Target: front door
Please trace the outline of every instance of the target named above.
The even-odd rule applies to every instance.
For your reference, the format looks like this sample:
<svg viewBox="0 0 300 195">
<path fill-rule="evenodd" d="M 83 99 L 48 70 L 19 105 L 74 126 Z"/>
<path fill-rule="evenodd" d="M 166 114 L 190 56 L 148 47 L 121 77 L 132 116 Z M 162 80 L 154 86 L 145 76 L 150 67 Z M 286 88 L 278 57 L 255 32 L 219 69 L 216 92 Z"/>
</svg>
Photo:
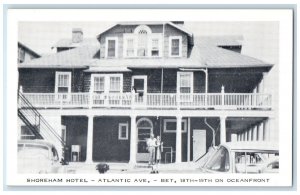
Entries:
<svg viewBox="0 0 300 195">
<path fill-rule="evenodd" d="M 151 120 L 147 118 L 142 118 L 138 120 L 137 125 L 137 139 L 138 137 L 137 144 L 137 154 L 136 158 L 138 162 L 147 162 L 149 159 L 149 153 L 147 149 L 147 141 L 150 137 L 150 134 L 153 133 L 153 125 Z"/>
<path fill-rule="evenodd" d="M 147 94 L 146 96 L 147 90 L 147 76 L 143 75 L 137 75 L 132 77 L 132 84 L 135 90 L 136 94 L 134 100 L 136 104 L 142 104 L 146 103 Z"/>
<path fill-rule="evenodd" d="M 206 153 L 206 130 L 200 130 L 194 129 L 193 132 L 193 161 L 196 161 L 202 156 Z"/>
</svg>

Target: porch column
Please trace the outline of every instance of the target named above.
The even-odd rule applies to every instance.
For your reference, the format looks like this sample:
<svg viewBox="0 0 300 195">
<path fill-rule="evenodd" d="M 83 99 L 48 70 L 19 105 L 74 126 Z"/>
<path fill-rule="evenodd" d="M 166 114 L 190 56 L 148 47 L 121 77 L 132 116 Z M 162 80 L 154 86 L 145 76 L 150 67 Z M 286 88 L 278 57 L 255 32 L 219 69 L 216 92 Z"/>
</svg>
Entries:
<svg viewBox="0 0 300 195">
<path fill-rule="evenodd" d="M 258 141 L 263 141 L 263 133 L 264 135 L 263 128 L 263 123 L 260 123 L 258 126 Z"/>
<path fill-rule="evenodd" d="M 187 135 L 187 162 L 190 162 L 190 147 L 191 143 L 190 145 L 191 141 L 190 143 L 191 139 L 190 132 L 191 121 L 191 119 L 189 116 L 188 119 L 188 127 L 187 132 L 188 130 Z"/>
<path fill-rule="evenodd" d="M 257 141 L 257 126 L 254 126 L 253 129 L 253 141 Z"/>
<path fill-rule="evenodd" d="M 245 141 L 248 141 L 248 134 L 247 130 L 244 131 L 245 135 Z"/>
<path fill-rule="evenodd" d="M 181 163 L 182 161 L 182 133 L 181 126 L 182 120 L 182 116 L 178 115 L 177 117 L 176 115 L 177 120 L 176 125 L 176 163 Z"/>
<path fill-rule="evenodd" d="M 93 151 L 93 122 L 94 116 L 88 116 L 88 124 L 87 141 L 87 146 L 86 161 L 84 162 L 89 163 L 93 163 L 93 157 L 92 159 Z"/>
<path fill-rule="evenodd" d="M 270 141 L 270 124 L 269 119 L 268 119 L 264 121 L 264 140 L 266 141 Z"/>
<path fill-rule="evenodd" d="M 252 127 L 250 128 L 251 136 L 251 141 L 255 140 L 254 139 L 254 128 Z"/>
<path fill-rule="evenodd" d="M 133 165 L 136 164 L 137 145 L 137 137 L 136 120 L 136 115 L 132 115 L 130 116 L 131 118 L 131 123 L 130 140 L 130 158 L 129 163 Z"/>
<path fill-rule="evenodd" d="M 221 144 L 226 142 L 226 116 L 221 116 L 220 119 L 220 142 Z"/>
<path fill-rule="evenodd" d="M 248 131 L 248 141 L 251 141 L 252 139 L 252 131 L 251 127 Z"/>
</svg>

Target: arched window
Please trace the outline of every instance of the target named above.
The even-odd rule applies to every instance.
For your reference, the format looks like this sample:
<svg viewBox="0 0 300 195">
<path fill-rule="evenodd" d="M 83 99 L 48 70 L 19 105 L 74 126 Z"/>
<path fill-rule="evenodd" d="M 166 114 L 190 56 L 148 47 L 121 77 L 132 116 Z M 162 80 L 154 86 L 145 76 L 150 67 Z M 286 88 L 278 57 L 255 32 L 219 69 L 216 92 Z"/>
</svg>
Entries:
<svg viewBox="0 0 300 195">
<path fill-rule="evenodd" d="M 123 56 L 126 57 L 161 57 L 162 55 L 162 39 L 163 41 L 162 33 L 152 33 L 152 30 L 148 27 L 150 26 L 143 25 L 139 25 L 134 29 L 133 33 L 124 33 L 123 44 Z"/>
<path fill-rule="evenodd" d="M 150 28 L 148 26 L 144 25 L 141 25 L 137 27 L 136 28 L 134 32 L 136 34 L 137 34 L 138 39 L 137 46 L 137 56 L 141 57 L 146 56 L 147 56 L 148 52 L 148 37 L 152 32 Z"/>
<path fill-rule="evenodd" d="M 147 118 L 142 118 L 138 120 L 137 123 L 137 128 L 146 128 L 153 129 L 153 124 L 151 120 Z"/>
</svg>

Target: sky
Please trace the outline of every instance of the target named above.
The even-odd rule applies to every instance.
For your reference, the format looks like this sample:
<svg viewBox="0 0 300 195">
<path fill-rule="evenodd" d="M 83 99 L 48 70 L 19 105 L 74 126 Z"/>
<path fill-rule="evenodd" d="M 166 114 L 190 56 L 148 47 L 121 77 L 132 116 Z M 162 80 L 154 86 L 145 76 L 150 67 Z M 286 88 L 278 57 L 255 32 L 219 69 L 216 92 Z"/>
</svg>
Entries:
<svg viewBox="0 0 300 195">
<path fill-rule="evenodd" d="M 185 22 L 185 28 L 194 34 L 194 36 L 225 35 L 241 35 L 244 37 L 242 53 L 274 64 L 278 62 L 278 22 Z M 102 22 L 19 22 L 18 40 L 40 54 L 43 55 L 55 52 L 55 49 L 50 49 L 58 40 L 65 38 L 71 38 L 72 28 L 82 28 L 85 39 L 95 37 L 109 27 L 116 23 L 114 22 L 106 22 L 100 21 Z"/>
</svg>

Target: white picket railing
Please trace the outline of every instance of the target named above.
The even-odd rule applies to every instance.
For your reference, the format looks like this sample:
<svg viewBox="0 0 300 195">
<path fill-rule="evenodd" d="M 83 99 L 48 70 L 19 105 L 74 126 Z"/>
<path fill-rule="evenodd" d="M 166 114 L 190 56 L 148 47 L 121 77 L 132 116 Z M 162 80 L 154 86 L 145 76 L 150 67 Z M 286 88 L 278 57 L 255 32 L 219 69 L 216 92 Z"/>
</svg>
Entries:
<svg viewBox="0 0 300 195">
<path fill-rule="evenodd" d="M 141 108 L 158 109 L 156 108 L 167 109 L 272 109 L 271 94 L 249 93 L 199 93 L 187 94 L 165 93 L 148 93 L 143 95 L 128 93 L 112 93 L 108 94 L 86 93 L 68 93 L 64 94 L 46 93 L 23 93 L 26 98 L 36 107 L 51 108 L 65 108 L 72 107 L 87 108 L 106 107 Z"/>
</svg>

